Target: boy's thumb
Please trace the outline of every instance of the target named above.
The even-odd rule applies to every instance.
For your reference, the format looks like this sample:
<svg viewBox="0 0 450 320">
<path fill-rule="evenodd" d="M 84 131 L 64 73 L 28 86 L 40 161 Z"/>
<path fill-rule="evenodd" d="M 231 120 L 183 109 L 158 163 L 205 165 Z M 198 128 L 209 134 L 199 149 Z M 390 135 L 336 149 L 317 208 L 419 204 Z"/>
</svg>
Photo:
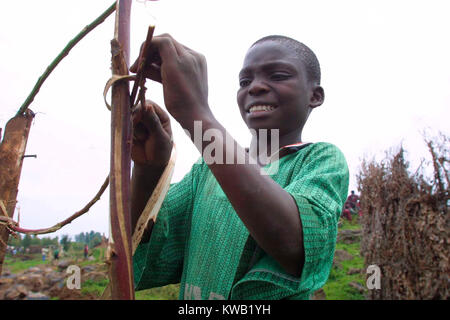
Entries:
<svg viewBox="0 0 450 320">
<path fill-rule="evenodd" d="M 146 104 L 145 109 L 144 116 L 144 120 L 148 127 L 152 132 L 156 132 L 158 133 L 163 130 L 160 120 L 158 116 L 155 111 L 154 106 L 150 104 Z"/>
<path fill-rule="evenodd" d="M 129 67 L 130 72 L 136 73 L 137 71 L 137 67 L 138 63 L 137 59 L 130 68 Z"/>
</svg>

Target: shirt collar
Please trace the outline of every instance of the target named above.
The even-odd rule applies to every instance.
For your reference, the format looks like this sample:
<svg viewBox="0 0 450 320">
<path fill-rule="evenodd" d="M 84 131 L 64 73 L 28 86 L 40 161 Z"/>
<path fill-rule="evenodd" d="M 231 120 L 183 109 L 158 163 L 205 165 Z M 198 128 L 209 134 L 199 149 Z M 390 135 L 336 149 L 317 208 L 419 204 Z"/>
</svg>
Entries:
<svg viewBox="0 0 450 320">
<path fill-rule="evenodd" d="M 279 157 L 280 151 L 283 155 L 282 156 L 292 153 L 296 152 L 313 143 L 311 142 L 298 142 L 296 143 L 283 146 L 276 152 L 273 155 L 272 154 L 268 163 L 272 163 L 274 161 L 279 159 Z M 245 148 L 246 152 L 249 152 L 249 148 Z"/>
<path fill-rule="evenodd" d="M 311 142 L 297 142 L 297 143 L 286 145 L 282 147 L 270 157 L 270 162 L 272 162 L 279 159 L 280 158 L 280 154 L 281 152 L 281 157 L 288 154 L 296 152 L 311 144 Z"/>
</svg>

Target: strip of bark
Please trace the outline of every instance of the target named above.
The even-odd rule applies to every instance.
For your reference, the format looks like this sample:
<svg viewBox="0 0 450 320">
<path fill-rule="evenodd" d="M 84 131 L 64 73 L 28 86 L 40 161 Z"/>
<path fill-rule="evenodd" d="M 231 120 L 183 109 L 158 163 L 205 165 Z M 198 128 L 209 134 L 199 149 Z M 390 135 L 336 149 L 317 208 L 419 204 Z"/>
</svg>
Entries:
<svg viewBox="0 0 450 320">
<path fill-rule="evenodd" d="M 176 150 L 174 145 L 169 161 L 154 190 L 138 220 L 136 227 L 133 233 L 132 242 L 132 253 L 133 256 L 151 219 L 155 223 L 158 214 L 163 201 L 168 191 L 173 173 L 176 160 Z M 111 298 L 111 288 L 109 283 L 101 296 L 101 300 L 106 300 Z"/>
</svg>

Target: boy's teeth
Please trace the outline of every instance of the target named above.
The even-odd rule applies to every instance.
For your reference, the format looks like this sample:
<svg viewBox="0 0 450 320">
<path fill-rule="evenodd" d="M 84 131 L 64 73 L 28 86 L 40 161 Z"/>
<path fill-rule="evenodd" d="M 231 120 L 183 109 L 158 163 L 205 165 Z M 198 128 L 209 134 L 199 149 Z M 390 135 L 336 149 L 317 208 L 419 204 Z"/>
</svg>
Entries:
<svg viewBox="0 0 450 320">
<path fill-rule="evenodd" d="M 250 113 L 253 112 L 270 111 L 274 109 L 274 107 L 267 105 L 258 105 L 256 106 L 252 106 L 249 110 Z"/>
</svg>

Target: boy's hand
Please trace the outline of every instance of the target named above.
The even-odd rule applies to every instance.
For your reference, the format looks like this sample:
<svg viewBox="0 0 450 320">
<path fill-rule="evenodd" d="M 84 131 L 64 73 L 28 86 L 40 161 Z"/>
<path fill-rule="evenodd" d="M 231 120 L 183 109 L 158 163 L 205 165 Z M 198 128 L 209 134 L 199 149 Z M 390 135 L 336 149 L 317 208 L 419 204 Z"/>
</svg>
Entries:
<svg viewBox="0 0 450 320">
<path fill-rule="evenodd" d="M 147 100 L 144 107 L 140 103 L 132 113 L 133 137 L 131 152 L 131 157 L 135 164 L 141 166 L 164 167 L 168 162 L 170 157 L 172 146 L 172 134 L 169 116 L 154 102 Z"/>
<path fill-rule="evenodd" d="M 193 120 L 202 120 L 206 116 L 210 116 L 211 112 L 208 105 L 208 94 L 207 71 L 206 61 L 204 56 L 190 49 L 179 43 L 169 35 L 164 35 L 153 37 L 146 60 L 152 62 L 144 71 L 144 75 L 148 78 L 162 83 L 163 87 L 165 104 L 168 111 L 183 127 L 192 125 Z M 130 69 L 131 72 L 137 72 L 137 60 Z"/>
</svg>

